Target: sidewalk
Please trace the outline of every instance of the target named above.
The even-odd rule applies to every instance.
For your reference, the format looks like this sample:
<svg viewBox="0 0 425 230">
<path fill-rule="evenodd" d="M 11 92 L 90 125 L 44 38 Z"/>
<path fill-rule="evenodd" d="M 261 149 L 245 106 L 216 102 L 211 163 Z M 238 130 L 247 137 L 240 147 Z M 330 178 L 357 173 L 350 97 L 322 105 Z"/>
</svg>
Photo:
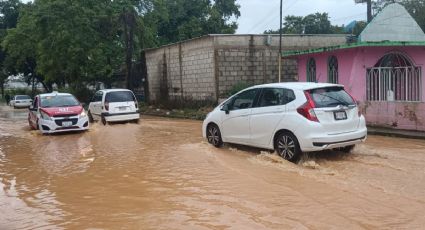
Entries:
<svg viewBox="0 0 425 230">
<path fill-rule="evenodd" d="M 371 126 L 368 126 L 368 134 L 375 135 L 379 135 L 395 137 L 409 138 L 416 139 L 424 139 L 425 141 L 425 132 L 416 131 L 406 130 L 402 130 L 387 128 Z"/>
</svg>

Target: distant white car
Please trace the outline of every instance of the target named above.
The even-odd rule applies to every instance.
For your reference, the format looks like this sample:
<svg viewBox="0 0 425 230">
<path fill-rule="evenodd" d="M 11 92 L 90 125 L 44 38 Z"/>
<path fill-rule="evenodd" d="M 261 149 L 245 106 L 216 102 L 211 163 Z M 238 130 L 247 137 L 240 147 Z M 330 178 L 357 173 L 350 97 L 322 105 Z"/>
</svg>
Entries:
<svg viewBox="0 0 425 230">
<path fill-rule="evenodd" d="M 208 114 L 203 124 L 202 134 L 212 144 L 218 148 L 225 142 L 247 145 L 274 150 L 283 158 L 292 161 L 296 161 L 302 152 L 307 152 L 338 148 L 349 153 L 353 149 L 354 145 L 365 140 L 367 136 L 367 130 L 364 116 L 360 113 L 355 100 L 345 91 L 342 85 L 322 83 L 276 83 L 256 86 L 246 89 L 229 98 Z"/>
<path fill-rule="evenodd" d="M 15 108 L 29 108 L 31 106 L 32 102 L 32 100 L 30 96 L 26 95 L 17 95 L 13 97 L 9 103 L 9 104 Z"/>
<path fill-rule="evenodd" d="M 138 122 L 140 118 L 137 99 L 134 94 L 131 90 L 123 89 L 104 89 L 96 92 L 92 100 L 89 105 L 88 112 L 89 118 L 92 122 L 96 120 L 100 120 L 105 126 L 107 122 L 128 121 L 134 121 Z"/>
</svg>

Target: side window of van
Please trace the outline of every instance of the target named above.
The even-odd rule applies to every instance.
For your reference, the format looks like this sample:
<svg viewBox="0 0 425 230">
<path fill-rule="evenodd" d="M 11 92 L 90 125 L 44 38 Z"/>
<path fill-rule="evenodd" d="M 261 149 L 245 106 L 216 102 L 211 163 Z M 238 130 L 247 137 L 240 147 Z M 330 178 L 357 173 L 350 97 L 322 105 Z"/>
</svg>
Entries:
<svg viewBox="0 0 425 230">
<path fill-rule="evenodd" d="M 288 89 L 282 88 L 264 88 L 261 95 L 259 102 L 259 107 L 278 106 L 287 104 L 292 101 L 295 100 L 295 95 L 293 91 Z"/>
<path fill-rule="evenodd" d="M 101 102 L 102 100 L 103 93 L 100 91 L 98 93 L 97 91 L 93 99 L 93 102 Z"/>
</svg>

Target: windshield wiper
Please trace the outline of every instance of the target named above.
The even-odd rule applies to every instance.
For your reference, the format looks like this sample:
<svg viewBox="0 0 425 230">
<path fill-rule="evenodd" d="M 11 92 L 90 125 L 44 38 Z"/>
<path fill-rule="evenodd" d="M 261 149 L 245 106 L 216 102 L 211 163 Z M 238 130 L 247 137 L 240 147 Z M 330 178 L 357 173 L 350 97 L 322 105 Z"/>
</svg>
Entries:
<svg viewBox="0 0 425 230">
<path fill-rule="evenodd" d="M 336 101 L 337 101 L 337 103 L 333 102 L 335 103 L 330 103 L 331 105 L 333 104 L 338 105 L 349 106 L 354 104 L 349 104 L 349 103 L 338 99 L 328 95 L 319 93 L 314 93 L 316 94 L 330 98 Z"/>
</svg>

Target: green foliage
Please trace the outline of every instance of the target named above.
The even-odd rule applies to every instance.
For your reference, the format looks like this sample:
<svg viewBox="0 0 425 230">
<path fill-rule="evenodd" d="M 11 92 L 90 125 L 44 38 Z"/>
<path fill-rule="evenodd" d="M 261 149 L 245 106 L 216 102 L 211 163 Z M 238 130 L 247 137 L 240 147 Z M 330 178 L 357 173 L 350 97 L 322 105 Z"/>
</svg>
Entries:
<svg viewBox="0 0 425 230">
<path fill-rule="evenodd" d="M 239 7 L 235 0 L 113 0 L 93 0 L 89 1 L 85 0 L 37 0 L 24 4 L 16 0 L 0 1 L 0 36 L 2 48 L 0 52 L 0 83 L 8 76 L 14 74 L 23 74 L 28 82 L 35 80 L 42 83 L 47 91 L 52 90 L 52 85 L 56 84 L 60 87 L 67 85 L 77 85 L 82 88 L 100 81 L 108 85 L 112 83 L 114 75 L 125 73 L 127 85 L 131 89 L 133 81 L 130 77 L 134 71 L 134 63 L 140 60 L 143 49 L 211 33 L 234 33 L 237 27 L 237 23 L 232 20 L 240 16 Z"/>
<path fill-rule="evenodd" d="M 228 95 L 229 97 L 235 94 L 240 91 L 249 87 L 253 85 L 252 84 L 245 82 L 240 82 L 236 83 L 227 93 L 227 97 Z"/>
<path fill-rule="evenodd" d="M 95 91 L 93 90 L 91 90 L 86 87 L 79 87 L 75 85 L 72 85 L 74 86 L 63 88 L 59 88 L 58 91 L 60 92 L 69 93 L 73 95 L 82 103 L 84 103 L 88 105 L 90 102 L 95 93 Z"/>
<path fill-rule="evenodd" d="M 236 22 L 232 21 L 232 18 L 238 18 L 240 15 L 239 6 L 236 2 L 236 0 L 217 0 L 213 1 L 207 0 L 158 0 L 154 2 L 154 11 L 147 15 L 151 21 L 155 21 L 157 25 L 157 33 L 159 40 L 157 44 L 161 45 L 201 36 L 206 34 L 210 34 L 214 33 L 218 34 L 227 33 L 234 33 L 237 28 Z"/>
<path fill-rule="evenodd" d="M 336 26 L 332 26 L 327 13 L 316 13 L 314 14 L 310 14 L 304 17 L 291 15 L 285 17 L 284 20 L 282 31 L 285 34 L 325 34 L 344 33 L 343 27 Z M 278 34 L 279 30 L 275 31 L 273 30 L 269 30 L 264 32 L 266 34 Z"/>
</svg>

